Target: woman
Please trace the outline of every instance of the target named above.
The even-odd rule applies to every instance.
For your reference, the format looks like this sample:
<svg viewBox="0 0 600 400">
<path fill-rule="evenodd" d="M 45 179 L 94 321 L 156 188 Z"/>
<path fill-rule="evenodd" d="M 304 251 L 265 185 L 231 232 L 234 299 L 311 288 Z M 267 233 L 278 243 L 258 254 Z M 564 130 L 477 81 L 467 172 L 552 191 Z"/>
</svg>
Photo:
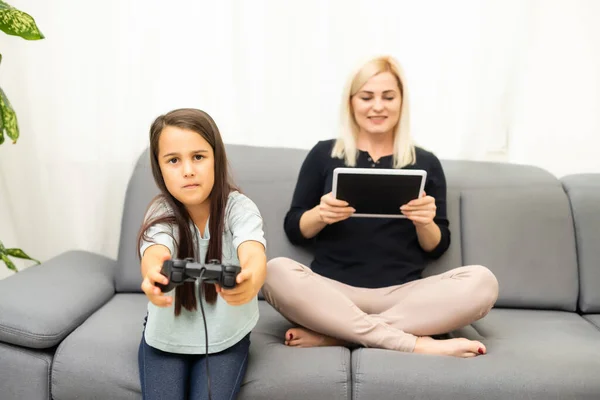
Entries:
<svg viewBox="0 0 600 400">
<path fill-rule="evenodd" d="M 497 300 L 498 284 L 494 275 L 484 266 L 466 266 L 424 279 L 420 277 L 428 259 L 439 258 L 450 246 L 450 234 L 446 211 L 446 182 L 441 164 L 434 154 L 413 145 L 409 130 L 409 105 L 406 84 L 401 68 L 392 57 L 378 57 L 362 65 L 350 78 L 344 91 L 342 105 L 342 131 L 339 139 L 319 142 L 309 153 L 301 168 L 291 207 L 285 218 L 284 227 L 289 240 L 296 245 L 313 245 L 315 258 L 310 268 L 286 258 L 276 258 L 268 262 L 268 273 L 263 292 L 268 302 L 288 319 L 301 326 L 286 331 L 286 345 L 302 347 L 351 344 L 410 352 L 470 357 L 486 353 L 483 343 L 462 338 L 437 340 L 430 336 L 446 333 L 469 324 L 487 314 Z M 333 170 L 337 167 L 425 169 L 427 173 L 424 196 L 398 207 L 407 218 L 350 218 L 355 210 L 345 202 L 334 198 L 331 193 Z"/>
</svg>

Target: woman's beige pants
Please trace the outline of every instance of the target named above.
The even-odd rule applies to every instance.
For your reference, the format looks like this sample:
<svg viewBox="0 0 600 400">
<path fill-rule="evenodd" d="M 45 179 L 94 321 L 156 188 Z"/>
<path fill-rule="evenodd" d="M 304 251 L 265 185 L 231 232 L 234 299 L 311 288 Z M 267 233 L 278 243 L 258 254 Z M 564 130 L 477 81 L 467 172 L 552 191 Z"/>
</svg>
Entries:
<svg viewBox="0 0 600 400">
<path fill-rule="evenodd" d="M 320 276 L 307 267 L 287 258 L 276 258 L 268 262 L 267 278 L 262 290 L 266 300 L 285 317 L 292 322 L 316 332 L 348 342 L 370 347 L 412 352 L 418 336 L 427 336 L 447 333 L 467 325 L 485 316 L 495 304 L 498 294 L 498 283 L 492 272 L 483 266 L 467 266 L 454 269 L 444 273 L 400 285 L 374 289 L 354 287 Z"/>
</svg>

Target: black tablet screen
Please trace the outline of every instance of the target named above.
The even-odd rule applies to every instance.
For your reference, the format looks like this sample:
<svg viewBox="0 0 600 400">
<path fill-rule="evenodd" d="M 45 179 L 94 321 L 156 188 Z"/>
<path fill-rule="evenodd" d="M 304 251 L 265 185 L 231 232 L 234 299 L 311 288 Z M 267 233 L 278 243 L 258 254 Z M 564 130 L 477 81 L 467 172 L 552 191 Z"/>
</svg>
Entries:
<svg viewBox="0 0 600 400">
<path fill-rule="evenodd" d="M 356 209 L 356 214 L 400 214 L 399 207 L 418 197 L 421 183 L 422 176 L 406 175 L 383 175 L 361 174 L 338 174 L 337 179 L 337 183 L 336 198 L 347 201 L 349 205 Z"/>
</svg>

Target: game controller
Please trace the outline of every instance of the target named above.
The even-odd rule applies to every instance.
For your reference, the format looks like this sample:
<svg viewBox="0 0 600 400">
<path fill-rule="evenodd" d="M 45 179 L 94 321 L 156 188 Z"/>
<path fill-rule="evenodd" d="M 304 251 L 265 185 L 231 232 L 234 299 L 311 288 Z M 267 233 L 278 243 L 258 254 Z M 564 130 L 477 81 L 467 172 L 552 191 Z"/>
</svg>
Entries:
<svg viewBox="0 0 600 400">
<path fill-rule="evenodd" d="M 169 281 L 166 285 L 161 284 L 157 282 L 156 286 L 160 288 L 163 293 L 168 292 L 185 282 L 193 282 L 202 275 L 202 282 L 217 284 L 224 288 L 229 289 L 236 287 L 236 278 L 242 269 L 238 266 L 230 265 L 223 265 L 217 260 L 210 260 L 205 264 L 195 262 L 190 257 L 182 260 L 174 259 L 164 261 L 161 271 L 161 274 L 167 277 Z"/>
</svg>

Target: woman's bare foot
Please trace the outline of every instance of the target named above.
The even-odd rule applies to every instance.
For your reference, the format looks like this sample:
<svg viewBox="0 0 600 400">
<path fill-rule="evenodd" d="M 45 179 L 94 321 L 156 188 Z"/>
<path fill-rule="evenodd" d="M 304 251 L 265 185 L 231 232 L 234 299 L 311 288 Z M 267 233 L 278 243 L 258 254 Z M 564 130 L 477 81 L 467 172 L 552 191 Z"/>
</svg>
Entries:
<svg viewBox="0 0 600 400">
<path fill-rule="evenodd" d="M 305 328 L 290 328 L 285 335 L 285 345 L 296 347 L 306 347 L 329 346 L 344 346 L 346 342 L 314 332 Z"/>
<path fill-rule="evenodd" d="M 486 347 L 481 342 L 469 340 L 465 338 L 458 338 L 442 340 L 436 340 L 430 337 L 418 337 L 413 353 L 417 353 L 441 355 L 445 355 L 466 358 L 486 354 Z"/>
</svg>

